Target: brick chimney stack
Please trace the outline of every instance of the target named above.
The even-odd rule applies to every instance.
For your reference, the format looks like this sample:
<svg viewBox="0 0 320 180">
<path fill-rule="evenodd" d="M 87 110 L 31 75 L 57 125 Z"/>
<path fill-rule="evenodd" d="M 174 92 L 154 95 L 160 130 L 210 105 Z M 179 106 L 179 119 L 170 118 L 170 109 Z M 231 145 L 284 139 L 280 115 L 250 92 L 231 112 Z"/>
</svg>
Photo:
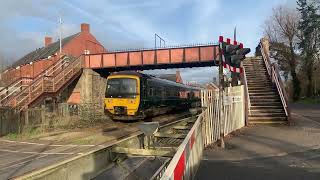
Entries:
<svg viewBox="0 0 320 180">
<path fill-rule="evenodd" d="M 46 47 L 52 43 L 52 37 L 50 37 L 46 36 L 45 39 L 45 47 Z"/>
<path fill-rule="evenodd" d="M 176 73 L 176 82 L 179 83 L 183 84 L 183 81 L 179 70 L 177 70 Z"/>
<path fill-rule="evenodd" d="M 90 25 L 86 23 L 82 23 L 81 26 L 81 32 L 85 32 L 89 33 L 90 31 Z"/>
</svg>

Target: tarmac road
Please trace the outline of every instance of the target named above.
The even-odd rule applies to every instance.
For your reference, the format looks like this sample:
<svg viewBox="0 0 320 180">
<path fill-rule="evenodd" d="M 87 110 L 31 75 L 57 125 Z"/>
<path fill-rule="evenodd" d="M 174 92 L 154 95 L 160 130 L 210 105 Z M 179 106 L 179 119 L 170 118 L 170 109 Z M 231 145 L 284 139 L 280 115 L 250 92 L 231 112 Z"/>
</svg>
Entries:
<svg viewBox="0 0 320 180">
<path fill-rule="evenodd" d="M 34 170 L 55 163 L 64 159 L 73 157 L 93 147 L 92 146 L 80 145 L 52 145 L 44 143 L 34 143 L 13 141 L 9 141 L 1 139 L 0 142 L 0 179 L 6 179 L 20 175 L 26 172 Z"/>
<path fill-rule="evenodd" d="M 58 141 L 51 137 L 47 137 L 39 139 L 22 141 L 13 141 L 2 138 L 0 138 L 0 179 L 7 179 L 25 174 L 26 173 L 51 165 L 89 151 L 100 146 L 104 147 L 111 143 L 138 131 L 137 125 L 142 122 L 127 123 L 115 122 L 111 121 L 107 126 L 94 130 L 95 129 L 79 130 L 80 131 L 96 131 L 88 133 L 85 137 L 80 136 L 82 139 L 91 138 L 97 139 L 100 138 L 100 141 L 95 141 L 94 144 L 83 144 L 77 145 L 70 143 L 71 133 L 79 133 L 70 131 L 65 134 L 61 134 L 65 137 L 64 141 Z M 154 117 L 154 120 L 159 122 L 161 125 L 191 115 L 187 112 L 180 112 L 180 114 L 171 114 Z"/>
</svg>

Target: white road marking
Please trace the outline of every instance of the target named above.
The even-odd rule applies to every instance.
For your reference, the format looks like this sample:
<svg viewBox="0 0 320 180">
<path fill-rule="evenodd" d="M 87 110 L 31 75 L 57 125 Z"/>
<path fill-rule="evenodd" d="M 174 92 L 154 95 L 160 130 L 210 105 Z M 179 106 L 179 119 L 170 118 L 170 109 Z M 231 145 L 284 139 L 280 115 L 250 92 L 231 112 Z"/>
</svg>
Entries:
<svg viewBox="0 0 320 180">
<path fill-rule="evenodd" d="M 4 171 L 3 170 L 15 167 L 20 166 L 35 160 L 46 157 L 50 155 L 71 155 L 76 154 L 80 155 L 83 153 L 75 153 L 71 154 L 67 153 L 51 152 L 37 152 L 33 153 L 32 151 L 32 154 L 32 155 L 25 157 L 22 158 L 14 161 L 8 162 L 4 164 L 0 164 L 0 166 L 6 166 L 0 168 L 0 171 Z M 0 149 L 0 151 L 10 152 L 15 153 L 22 153 L 24 152 L 10 150 L 6 150 Z M 53 149 L 48 151 L 57 151 L 55 150 L 62 151 L 60 150 L 64 151 L 68 149 L 60 149 L 56 148 L 58 149 Z M 70 147 L 64 147 L 66 146 L 60 148 L 66 148 L 70 149 Z M 30 154 L 31 152 L 27 152 L 26 154 Z M 8 164 L 12 164 L 13 165 L 9 165 L 8 167 Z M 20 162 L 22 160 L 23 160 L 25 161 Z M 13 164 L 11 163 L 15 163 L 16 164 Z M 26 159 L 28 159 L 29 160 L 25 160 Z M 36 157 L 34 158 L 31 157 Z M 28 158 L 33 158 L 31 159 Z M 18 163 L 17 163 L 14 162 L 18 162 Z M 40 156 L 37 156 L 38 155 Z"/>
<path fill-rule="evenodd" d="M 91 147 L 100 146 L 102 145 L 86 144 L 82 145 L 66 144 L 50 144 L 36 143 L 32 142 L 20 141 L 16 141 L 8 140 L 0 139 L 0 141 L 9 143 L 13 143 L 26 144 L 30 145 L 45 146 L 60 147 Z"/>
<path fill-rule="evenodd" d="M 67 153 L 51 152 L 44 152 L 28 151 L 17 151 L 5 149 L 0 149 L 1 152 L 8 152 L 15 153 L 30 154 L 39 154 L 54 155 L 71 155 L 76 154 L 80 155 L 84 153 L 71 153 L 73 152 Z"/>
</svg>

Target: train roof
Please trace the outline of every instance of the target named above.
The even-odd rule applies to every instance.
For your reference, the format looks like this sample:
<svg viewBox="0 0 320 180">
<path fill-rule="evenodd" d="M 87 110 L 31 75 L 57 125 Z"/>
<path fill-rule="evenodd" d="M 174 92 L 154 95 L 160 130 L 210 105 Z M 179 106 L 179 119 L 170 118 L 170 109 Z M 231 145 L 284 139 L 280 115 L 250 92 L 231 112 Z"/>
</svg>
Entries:
<svg viewBox="0 0 320 180">
<path fill-rule="evenodd" d="M 147 75 L 136 71 L 118 71 L 120 72 L 115 72 L 110 75 L 132 75 L 140 77 Z"/>
<path fill-rule="evenodd" d="M 110 76 L 115 75 L 133 75 L 135 76 L 148 78 L 165 83 L 165 84 L 177 86 L 182 88 L 186 88 L 196 90 L 201 90 L 201 88 L 197 87 L 195 87 L 179 83 L 165 79 L 160 78 L 155 76 L 142 73 L 134 71 L 119 71 L 121 72 L 116 72 L 111 74 Z"/>
</svg>

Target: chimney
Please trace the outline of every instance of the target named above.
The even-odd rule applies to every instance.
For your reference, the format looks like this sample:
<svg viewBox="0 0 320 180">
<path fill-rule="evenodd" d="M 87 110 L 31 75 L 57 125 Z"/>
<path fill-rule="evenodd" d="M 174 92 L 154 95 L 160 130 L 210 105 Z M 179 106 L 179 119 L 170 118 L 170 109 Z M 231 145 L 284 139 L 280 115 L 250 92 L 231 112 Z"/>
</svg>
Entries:
<svg viewBox="0 0 320 180">
<path fill-rule="evenodd" d="M 179 70 L 177 70 L 176 73 L 176 82 L 179 83 L 183 83 L 182 80 L 181 75 Z"/>
<path fill-rule="evenodd" d="M 45 39 L 45 47 L 46 47 L 52 43 L 52 37 L 50 37 L 46 36 Z"/>
<path fill-rule="evenodd" d="M 86 23 L 82 23 L 81 26 L 81 32 L 85 32 L 89 33 L 90 31 L 90 25 Z"/>
</svg>

